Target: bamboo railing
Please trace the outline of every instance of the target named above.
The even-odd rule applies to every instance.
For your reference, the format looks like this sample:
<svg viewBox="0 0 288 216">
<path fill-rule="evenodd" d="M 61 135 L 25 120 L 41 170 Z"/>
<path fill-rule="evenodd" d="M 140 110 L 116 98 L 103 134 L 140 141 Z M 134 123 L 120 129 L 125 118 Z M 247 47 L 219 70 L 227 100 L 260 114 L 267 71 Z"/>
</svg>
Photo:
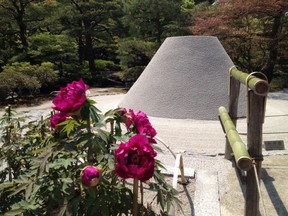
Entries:
<svg viewBox="0 0 288 216">
<path fill-rule="evenodd" d="M 243 84 L 250 88 L 255 94 L 259 95 L 266 96 L 269 91 L 269 86 L 266 80 L 261 79 L 255 76 L 252 75 L 257 73 L 253 73 L 250 74 L 239 71 L 236 67 L 232 67 L 229 71 L 230 75 Z M 261 76 L 264 76 L 262 73 Z M 258 75 L 259 73 L 257 71 Z"/>
<path fill-rule="evenodd" d="M 252 160 L 246 148 L 246 146 L 243 142 L 227 111 L 224 107 L 219 107 L 218 112 L 219 110 L 219 115 L 223 129 L 225 132 L 234 154 L 235 161 L 238 168 L 244 171 L 249 171 L 252 166 Z"/>
<path fill-rule="evenodd" d="M 229 71 L 230 80 L 229 85 L 229 110 L 228 112 L 221 107 L 219 109 L 219 117 L 220 119 L 226 134 L 225 159 L 231 159 L 233 154 L 238 168 L 247 171 L 246 178 L 245 209 L 245 216 L 254 216 L 258 215 L 259 209 L 259 196 L 258 183 L 261 178 L 261 164 L 263 159 L 262 152 L 262 133 L 265 113 L 266 97 L 269 91 L 269 85 L 266 76 L 260 72 L 255 72 L 248 74 L 238 70 L 236 67 L 231 67 Z M 246 147 L 243 143 L 236 129 L 239 93 L 241 83 L 246 86 L 247 119 L 247 150 L 243 149 Z M 250 169 L 252 163 L 254 168 L 255 169 Z M 259 74 L 264 79 L 258 78 Z"/>
</svg>

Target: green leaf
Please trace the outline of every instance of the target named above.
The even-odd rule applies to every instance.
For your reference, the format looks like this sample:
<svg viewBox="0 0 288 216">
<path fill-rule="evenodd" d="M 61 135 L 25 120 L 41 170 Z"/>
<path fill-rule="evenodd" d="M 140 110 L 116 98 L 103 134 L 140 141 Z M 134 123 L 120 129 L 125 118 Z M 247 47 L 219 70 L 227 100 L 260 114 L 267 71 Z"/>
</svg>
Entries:
<svg viewBox="0 0 288 216">
<path fill-rule="evenodd" d="M 46 172 L 49 172 L 49 169 L 58 169 L 62 167 L 64 167 L 66 169 L 70 166 L 75 162 L 76 162 L 76 159 L 72 158 L 66 158 L 68 159 L 62 158 L 58 158 L 60 159 L 56 159 L 53 163 L 47 163 L 46 166 Z"/>
<path fill-rule="evenodd" d="M 104 155 L 100 154 L 96 156 L 97 161 L 99 162 L 103 160 L 104 159 Z"/>
<path fill-rule="evenodd" d="M 106 127 L 106 123 L 101 121 L 99 122 L 98 122 L 95 124 L 94 125 L 95 128 L 102 128 Z"/>
<path fill-rule="evenodd" d="M 29 201 L 29 197 L 30 198 L 33 185 L 32 181 L 30 184 L 28 184 L 27 188 L 25 190 L 25 200 Z"/>
<path fill-rule="evenodd" d="M 33 185 L 33 190 L 31 196 L 34 196 L 38 191 L 41 187 L 41 184 L 37 183 Z"/>
<path fill-rule="evenodd" d="M 110 170 L 114 170 L 115 166 L 114 156 L 109 155 L 108 160 L 108 166 Z"/>
<path fill-rule="evenodd" d="M 70 193 L 65 190 L 69 189 L 69 185 L 67 183 L 63 183 L 62 186 L 62 192 L 68 195 L 70 195 L 68 194 Z"/>
<path fill-rule="evenodd" d="M 96 196 L 95 192 L 92 188 L 88 188 L 87 191 L 90 197 L 92 197 L 94 200 L 96 197 Z"/>
<path fill-rule="evenodd" d="M 33 151 L 32 150 L 32 154 L 38 154 L 46 150 L 46 148 L 41 148 L 37 149 Z"/>
<path fill-rule="evenodd" d="M 88 101 L 89 105 L 93 105 L 96 104 L 96 101 L 92 100 L 88 98 L 87 99 L 87 103 Z M 99 112 L 100 112 L 100 111 L 99 110 Z"/>
<path fill-rule="evenodd" d="M 156 150 L 158 152 L 162 153 L 163 151 L 160 147 L 156 145 L 152 145 L 155 151 Z"/>
<path fill-rule="evenodd" d="M 108 110 L 104 115 L 105 116 L 114 116 L 114 110 L 112 109 Z"/>
<path fill-rule="evenodd" d="M 164 209 L 165 207 L 165 203 L 163 195 L 161 190 L 159 190 L 157 194 L 157 203 L 160 203 L 161 208 Z"/>
<path fill-rule="evenodd" d="M 0 190 L 5 189 L 11 187 L 15 186 L 14 185 L 14 183 L 10 182 L 5 182 L 1 184 L 0 185 Z"/>
<path fill-rule="evenodd" d="M 121 135 L 122 132 L 121 125 L 118 121 L 115 125 L 115 131 L 116 135 Z"/>
<path fill-rule="evenodd" d="M 91 133 L 85 133 L 87 134 L 83 134 L 77 141 L 77 146 L 78 144 L 81 145 L 85 145 L 88 141 L 89 143 L 89 140 L 93 138 L 94 135 Z"/>
<path fill-rule="evenodd" d="M 10 197 L 11 197 L 17 194 L 23 190 L 25 190 L 28 184 L 22 184 L 21 186 L 17 187 L 16 188 L 12 193 L 7 196 Z"/>
<path fill-rule="evenodd" d="M 48 144 L 45 148 L 35 149 L 37 150 L 32 151 L 32 154 L 37 154 L 42 153 L 46 154 L 47 153 L 47 149 L 51 149 L 52 148 L 56 145 L 58 144 L 55 142 L 53 143 Z"/>
<path fill-rule="evenodd" d="M 157 170 L 163 170 L 161 169 L 167 170 L 165 166 L 161 163 L 162 162 L 156 159 L 155 162 L 155 163 Z"/>
<path fill-rule="evenodd" d="M 108 142 L 108 138 L 109 134 L 108 132 L 101 129 L 98 129 L 97 131 L 99 136 L 100 136 L 102 140 L 103 140 L 107 143 Z"/>
<path fill-rule="evenodd" d="M 116 141 L 129 142 L 127 141 L 131 138 L 130 137 L 125 135 L 123 136 L 113 136 Z"/>
<path fill-rule="evenodd" d="M 108 116 L 104 118 L 103 121 L 107 123 L 109 122 L 113 122 L 114 121 L 114 117 L 112 116 Z"/>
<path fill-rule="evenodd" d="M 64 159 L 63 164 L 66 169 L 71 165 L 77 161 L 76 159 L 72 158 L 67 158 L 69 159 Z"/>
<path fill-rule="evenodd" d="M 65 183 L 73 183 L 73 180 L 72 179 L 68 177 L 69 178 L 61 178 L 61 181 Z"/>
<path fill-rule="evenodd" d="M 112 144 L 110 148 L 110 150 L 114 151 L 115 150 L 119 148 L 119 145 L 113 144 Z"/>
<path fill-rule="evenodd" d="M 63 126 L 63 129 L 60 131 L 65 132 L 67 133 L 67 136 L 69 136 L 71 132 L 75 130 L 75 128 L 81 125 L 81 124 L 74 119 L 72 118 L 73 119 L 68 119 L 63 122 L 57 125 L 59 126 Z"/>
<path fill-rule="evenodd" d="M 90 116 L 92 120 L 92 122 L 97 123 L 100 119 L 100 115 L 98 114 L 102 112 L 94 106 L 90 106 L 89 108 L 90 114 Z"/>
<path fill-rule="evenodd" d="M 23 214 L 24 210 L 22 209 L 13 209 L 15 210 L 10 210 L 10 211 L 5 213 L 4 216 L 10 216 L 21 215 L 22 212 Z"/>
<path fill-rule="evenodd" d="M 74 214 L 71 215 L 78 215 L 76 214 L 75 213 L 78 212 L 79 204 L 81 200 L 82 196 L 81 198 L 81 195 L 74 197 L 70 200 L 69 199 L 68 206 L 67 205 L 69 212 L 74 213 Z"/>
</svg>

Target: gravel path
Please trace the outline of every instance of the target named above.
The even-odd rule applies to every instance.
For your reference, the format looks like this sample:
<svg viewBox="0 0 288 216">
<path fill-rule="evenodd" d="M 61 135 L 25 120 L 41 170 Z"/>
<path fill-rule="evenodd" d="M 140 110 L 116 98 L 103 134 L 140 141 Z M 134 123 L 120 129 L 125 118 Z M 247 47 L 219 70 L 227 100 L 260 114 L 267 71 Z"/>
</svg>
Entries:
<svg viewBox="0 0 288 216">
<path fill-rule="evenodd" d="M 159 137 L 165 141 L 174 152 L 183 154 L 185 169 L 194 169 L 196 173 L 194 178 L 190 178 L 189 184 L 185 186 L 178 185 L 179 195 L 179 199 L 183 202 L 182 207 L 184 211 L 184 215 L 202 216 L 223 215 L 239 216 L 243 215 L 243 195 L 233 168 L 231 162 L 224 159 L 223 155 L 225 147 L 225 137 L 221 127 L 219 121 L 207 120 L 183 119 L 174 119 L 168 118 L 150 117 L 151 122 L 156 129 Z M 263 151 L 265 158 L 264 163 L 265 173 L 263 182 L 264 198 L 266 204 L 270 215 L 277 215 L 274 213 L 284 212 L 288 202 L 286 182 L 287 178 L 287 165 L 283 164 L 287 159 L 288 150 L 281 151 Z M 287 123 L 288 119 L 288 106 L 287 93 L 283 91 L 269 94 L 267 102 L 266 118 L 263 129 L 263 140 L 276 140 L 280 139 L 284 140 L 285 145 L 285 149 L 288 149 L 288 127 Z M 106 89 L 91 89 L 91 98 L 97 101 L 96 107 L 105 112 L 112 108 L 116 108 L 125 97 L 125 93 L 111 92 Z M 40 106 L 27 107 L 23 106 L 16 109 L 19 114 L 24 115 L 32 115 L 37 118 L 42 115 L 49 114 L 52 105 L 51 101 L 45 101 Z M 163 154 L 159 154 L 158 157 L 165 165 L 173 168 L 175 162 L 169 151 L 163 147 Z M 238 120 L 237 127 L 245 143 L 246 119 Z M 182 215 L 179 210 L 176 209 L 176 215 Z M 283 204 L 275 209 L 275 204 Z M 279 153 L 283 160 L 279 162 Z M 166 177 L 171 181 L 172 177 Z M 275 161 L 280 163 L 275 165 Z"/>
</svg>

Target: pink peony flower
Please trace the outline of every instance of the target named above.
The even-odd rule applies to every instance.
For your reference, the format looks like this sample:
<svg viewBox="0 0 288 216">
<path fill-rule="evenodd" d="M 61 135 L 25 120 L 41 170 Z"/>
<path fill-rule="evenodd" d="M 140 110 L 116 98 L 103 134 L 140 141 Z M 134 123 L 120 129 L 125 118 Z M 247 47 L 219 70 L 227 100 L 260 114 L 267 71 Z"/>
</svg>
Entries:
<svg viewBox="0 0 288 216">
<path fill-rule="evenodd" d="M 74 81 L 66 86 L 65 88 L 60 88 L 60 91 L 56 97 L 52 101 L 55 106 L 51 108 L 59 111 L 67 113 L 73 112 L 79 109 L 86 101 L 86 92 L 88 89 L 88 85 L 85 84 L 81 78 L 79 81 Z"/>
<path fill-rule="evenodd" d="M 50 127 L 52 128 L 56 128 L 57 124 L 58 124 L 66 120 L 70 115 L 66 113 L 60 112 L 58 112 L 52 116 L 50 120 Z"/>
<path fill-rule="evenodd" d="M 149 137 L 149 141 L 153 143 L 156 143 L 156 141 L 152 138 L 156 136 L 156 131 L 152 126 L 149 120 L 147 115 L 144 112 L 140 111 L 136 114 L 134 112 L 131 108 L 129 111 L 129 115 L 126 120 L 126 126 L 129 130 L 132 124 L 133 125 L 134 125 L 139 133 L 142 134 L 144 134 Z"/>
<path fill-rule="evenodd" d="M 120 177 L 125 179 L 128 178 L 133 178 L 138 179 L 141 181 L 146 181 L 152 177 L 154 173 L 155 158 L 157 154 L 149 143 L 148 138 L 145 136 L 138 134 L 130 138 L 131 139 L 126 143 L 121 143 L 119 147 L 115 152 L 115 156 L 117 163 L 115 170 L 116 174 Z"/>
<path fill-rule="evenodd" d="M 97 185 L 99 183 L 101 175 L 101 172 L 97 167 L 93 166 L 86 166 L 81 172 L 81 179 L 83 184 L 87 187 L 93 187 Z"/>
</svg>

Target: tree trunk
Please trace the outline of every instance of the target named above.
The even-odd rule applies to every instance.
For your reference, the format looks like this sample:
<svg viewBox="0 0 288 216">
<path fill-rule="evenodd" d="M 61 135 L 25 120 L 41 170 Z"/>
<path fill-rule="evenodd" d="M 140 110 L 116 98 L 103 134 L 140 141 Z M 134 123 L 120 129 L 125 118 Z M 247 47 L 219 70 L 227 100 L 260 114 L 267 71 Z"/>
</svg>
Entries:
<svg viewBox="0 0 288 216">
<path fill-rule="evenodd" d="M 25 14 L 25 8 L 27 5 L 27 3 L 22 1 L 18 1 L 20 2 L 14 0 L 13 2 L 12 0 L 12 4 L 14 8 L 13 15 L 16 21 L 19 28 L 19 33 L 20 39 L 22 46 L 22 51 L 26 53 L 27 53 L 28 48 L 27 33 L 27 26 L 23 19 Z"/>
<path fill-rule="evenodd" d="M 93 48 L 92 37 L 90 31 L 91 30 L 90 28 L 91 26 L 90 21 L 84 21 L 85 33 L 85 56 L 88 62 L 89 66 L 89 72 L 90 72 L 92 77 L 94 78 L 97 74 L 96 72 L 96 68 L 94 60 L 95 60 Z"/>
<path fill-rule="evenodd" d="M 159 43 L 161 43 L 162 31 L 162 26 L 160 22 L 160 11 L 159 4 L 160 3 L 156 2 L 157 6 L 156 18 L 155 22 L 156 28 L 156 39 L 157 43 L 161 44 Z"/>
<path fill-rule="evenodd" d="M 90 33 L 86 33 L 85 37 L 86 47 L 85 45 L 86 55 L 86 59 L 88 60 L 89 66 L 89 70 L 93 78 L 96 74 L 96 69 L 94 59 L 94 54 L 92 42 L 92 38 Z"/>
<path fill-rule="evenodd" d="M 84 50 L 83 37 L 82 33 L 83 33 L 81 29 L 80 32 L 78 34 L 78 59 L 79 57 L 78 61 L 80 66 L 83 65 L 84 57 L 84 52 L 83 54 Z M 82 23 L 80 20 L 79 25 L 82 30 Z"/>
<path fill-rule="evenodd" d="M 27 40 L 26 33 L 27 28 L 25 22 L 24 24 L 23 20 L 19 20 L 18 25 L 19 25 L 20 35 L 20 39 L 22 44 L 22 48 L 24 52 L 27 52 L 28 48 L 28 44 Z"/>
<path fill-rule="evenodd" d="M 267 63 L 262 70 L 263 73 L 267 76 L 269 84 L 272 80 L 274 71 L 275 64 L 276 65 L 278 54 L 278 48 L 279 42 L 281 38 L 280 36 L 282 28 L 282 14 L 277 15 L 279 16 L 274 17 L 274 18 L 271 35 L 271 41 L 269 45 L 269 57 Z"/>
</svg>

